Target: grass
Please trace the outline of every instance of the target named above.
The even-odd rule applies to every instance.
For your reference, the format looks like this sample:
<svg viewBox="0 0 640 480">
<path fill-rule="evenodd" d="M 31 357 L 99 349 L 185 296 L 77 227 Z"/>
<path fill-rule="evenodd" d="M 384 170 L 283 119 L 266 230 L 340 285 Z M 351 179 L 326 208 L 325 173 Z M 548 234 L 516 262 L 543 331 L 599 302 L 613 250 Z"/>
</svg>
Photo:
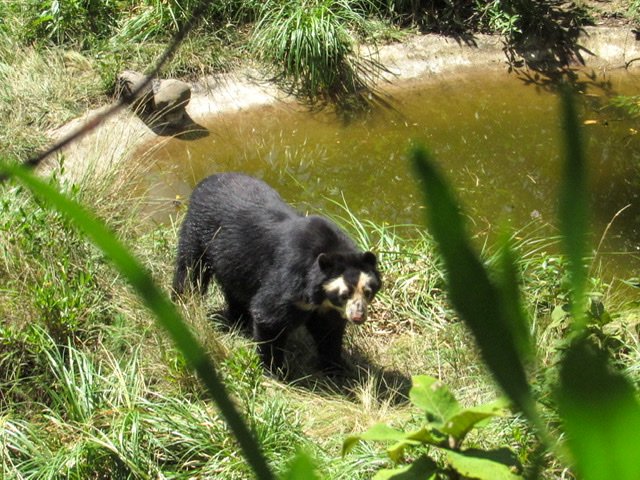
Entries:
<svg viewBox="0 0 640 480">
<path fill-rule="evenodd" d="M 46 143 L 46 132 L 71 120 L 89 108 L 98 106 L 98 102 L 103 101 L 99 78 L 93 62 L 78 52 L 57 50 L 39 51 L 31 47 L 25 47 L 0 31 L 0 116 L 2 124 L 0 140 L 3 155 L 20 158 Z M 69 77 L 76 78 L 76 82 L 68 82 Z"/>
<path fill-rule="evenodd" d="M 275 77 L 292 91 L 314 103 L 329 99 L 339 100 L 350 94 L 371 88 L 382 67 L 374 59 L 359 52 L 354 32 L 367 30 L 368 24 L 365 14 L 355 3 L 341 0 L 321 1 L 265 1 L 253 35 L 253 47 L 262 61 L 275 66 Z"/>
<path fill-rule="evenodd" d="M 220 478 L 247 478 L 247 467 L 215 409 L 204 398 L 203 388 L 187 370 L 184 358 L 167 341 L 137 299 L 71 225 L 14 186 L 4 185 L 3 231 L 1 302 L 6 325 L 0 333 L 0 364 L 21 366 L 17 369 L 2 369 L 1 431 L 5 477 L 36 474 L 55 479 L 55 471 L 72 478 L 84 478 L 91 473 L 115 477 L 216 475 Z M 376 469 L 389 464 L 382 453 L 364 444 L 344 459 L 338 455 L 343 438 L 381 421 L 409 429 L 420 422 L 406 402 L 410 376 L 430 371 L 446 380 L 463 404 L 471 405 L 492 399 L 495 393 L 468 333 L 449 307 L 439 260 L 434 255 L 432 239 L 413 226 L 382 226 L 357 220 L 345 205 L 344 215 L 337 219 L 359 242 L 379 252 L 386 286 L 372 308 L 373 321 L 362 328 L 348 330 L 347 349 L 354 371 L 351 380 L 338 384 L 316 375 L 304 365 L 290 385 L 265 378 L 250 341 L 241 332 L 227 331 L 211 314 L 223 306 L 218 291 L 205 300 L 191 299 L 180 307 L 191 327 L 220 366 L 222 376 L 257 435 L 271 464 L 280 471 L 299 447 L 312 452 L 326 478 L 369 478 Z M 538 242 L 531 239 L 519 245 L 528 308 L 539 313 L 539 322 L 548 317 L 549 307 L 562 300 L 562 288 L 552 258 Z M 137 250 L 162 286 L 169 287 L 176 230 L 168 225 L 140 231 L 115 217 L 104 217 L 127 242 L 135 238 Z M 520 456 L 527 458 L 535 445 L 518 424 L 505 422 L 472 440 L 478 445 L 491 446 L 521 442 Z M 91 200 L 91 191 L 110 191 L 96 179 L 109 183 L 123 176 L 90 177 L 80 190 L 71 184 L 62 184 L 67 191 Z M 637 351 L 628 337 L 624 337 L 626 364 L 637 362 Z M 545 339 L 543 325 L 539 325 L 540 348 L 549 353 L 554 347 Z M 123 217 L 135 217 L 137 204 L 125 202 Z M 42 272 L 48 272 L 50 282 L 40 282 Z M 306 340 L 301 334 L 295 342 L 304 348 Z M 124 167 L 114 161 L 113 169 Z"/>
<path fill-rule="evenodd" d="M 176 477 L 248 478 L 249 470 L 216 409 L 206 398 L 206 391 L 187 368 L 186 359 L 171 344 L 127 284 L 72 224 L 15 184 L 0 184 L 0 329 L 0 477 L 5 478 L 141 478 Z M 297 449 L 308 450 L 317 461 L 322 477 L 334 479 L 365 479 L 390 462 L 377 447 L 362 445 L 344 459 L 339 454 L 344 437 L 381 421 L 409 430 L 422 421 L 406 401 L 410 376 L 429 372 L 443 378 L 465 406 L 493 399 L 495 389 L 470 336 L 450 306 L 440 260 L 434 253 L 434 241 L 418 227 L 379 225 L 358 219 L 344 204 L 344 214 L 337 219 L 360 244 L 379 252 L 386 285 L 372 308 L 372 322 L 358 329 L 349 329 L 346 342 L 353 373 L 349 380 L 337 383 L 314 374 L 305 355 L 297 353 L 300 366 L 294 381 L 286 384 L 269 379 L 262 372 L 250 340 L 239 332 L 227 330 L 214 314 L 223 306 L 217 290 L 205 300 L 193 298 L 178 307 L 217 365 L 238 406 L 249 421 L 275 471 L 282 471 Z M 102 101 L 112 72 L 131 58 L 128 52 L 115 60 L 99 50 L 78 52 L 52 45 L 25 48 L 4 23 L 0 29 L 0 157 L 20 159 L 48 141 L 46 132 Z M 134 188 L 147 167 L 142 161 L 132 170 L 126 160 L 131 153 L 109 138 L 94 139 L 87 170 L 70 172 L 62 160 L 51 163 L 51 184 L 90 208 L 133 250 L 165 290 L 170 284 L 177 229 L 170 225 L 153 227 L 135 220 L 141 218 L 139 191 Z M 525 307 L 532 319 L 531 329 L 541 361 L 534 390 L 546 401 L 550 384 L 544 368 L 555 363 L 564 346 L 555 341 L 570 329 L 567 316 L 552 314 L 567 303 L 566 261 L 550 249 L 556 239 L 538 239 L 534 233 L 518 233 L 519 278 L 524 288 Z M 598 279 L 591 279 L 611 317 L 601 337 L 617 360 L 637 382 L 640 351 L 637 336 L 637 312 L 618 302 Z M 511 418 L 486 427 L 469 441 L 482 448 L 512 445 L 523 463 L 531 462 L 537 443 L 522 421 Z M 230 65 L 217 45 L 201 63 L 200 55 L 210 37 L 188 41 L 174 71 L 181 75 L 197 75 Z M 143 66 L 163 44 L 149 33 L 144 46 L 132 53 Z M 258 16 L 258 8 L 237 9 L 231 1 L 224 3 L 236 25 Z M 559 462 L 550 459 L 542 478 L 554 478 Z M 217 25 L 211 24 L 219 37 L 240 38 Z M 303 352 L 308 340 L 302 334 L 294 342 Z M 124 127 L 119 139 L 140 134 Z"/>
</svg>

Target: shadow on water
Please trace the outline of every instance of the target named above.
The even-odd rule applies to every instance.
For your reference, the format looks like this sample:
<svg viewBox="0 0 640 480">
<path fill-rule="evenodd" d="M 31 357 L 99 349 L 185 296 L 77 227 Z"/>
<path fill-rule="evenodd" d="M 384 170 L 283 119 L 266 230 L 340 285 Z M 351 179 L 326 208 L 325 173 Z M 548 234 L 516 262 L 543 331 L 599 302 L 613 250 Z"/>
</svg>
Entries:
<svg viewBox="0 0 640 480">
<path fill-rule="evenodd" d="M 571 85 L 576 92 L 592 87 L 608 91 L 612 86 L 605 78 L 592 71 L 588 73 L 584 71 L 585 55 L 595 55 L 579 43 L 580 36 L 586 34 L 583 26 L 588 15 L 583 6 L 560 1 L 550 1 L 542 2 L 527 0 L 515 1 L 520 14 L 521 30 L 513 32 L 505 41 L 503 50 L 509 66 L 509 71 L 526 84 L 554 92 L 562 85 Z"/>
<path fill-rule="evenodd" d="M 153 115 L 148 115 L 143 112 L 135 112 L 138 116 L 145 124 L 149 129 L 153 131 L 156 135 L 164 137 L 173 137 L 180 140 L 198 140 L 209 136 L 209 130 L 196 122 L 185 112 L 182 116 L 179 123 L 175 124 L 171 123 L 166 123 L 159 121 L 157 117 Z"/>
</svg>

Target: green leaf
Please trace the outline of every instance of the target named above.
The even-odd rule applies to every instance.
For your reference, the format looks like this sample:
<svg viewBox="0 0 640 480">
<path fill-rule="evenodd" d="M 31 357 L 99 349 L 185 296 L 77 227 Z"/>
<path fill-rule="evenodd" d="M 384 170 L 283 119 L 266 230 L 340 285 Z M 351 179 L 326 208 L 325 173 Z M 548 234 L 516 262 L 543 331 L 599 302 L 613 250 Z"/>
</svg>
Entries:
<svg viewBox="0 0 640 480">
<path fill-rule="evenodd" d="M 429 429 L 425 428 L 407 433 L 393 428 L 385 424 L 377 424 L 361 434 L 347 437 L 343 442 L 342 455 L 346 455 L 359 441 L 367 441 L 394 442 L 394 444 L 387 448 L 387 453 L 394 462 L 400 461 L 407 446 L 416 446 L 425 443 L 436 445 L 440 445 L 447 437 L 436 434 Z"/>
<path fill-rule="evenodd" d="M 438 466 L 432 459 L 426 456 L 421 456 L 410 465 L 392 469 L 384 469 L 377 472 L 373 479 L 374 480 L 431 480 L 436 478 L 435 476 L 438 471 Z"/>
<path fill-rule="evenodd" d="M 305 452 L 299 451 L 289 464 L 288 469 L 280 478 L 283 480 L 320 480 L 320 477 L 316 473 L 314 464 L 311 457 Z"/>
<path fill-rule="evenodd" d="M 408 447 L 420 445 L 421 442 L 413 440 L 405 439 L 393 445 L 386 450 L 387 454 L 391 460 L 395 463 L 399 463 L 403 458 L 405 449 Z"/>
<path fill-rule="evenodd" d="M 491 281 L 479 258 L 472 249 L 459 207 L 447 185 L 433 164 L 428 153 L 422 148 L 415 148 L 412 153 L 414 166 L 423 187 L 427 209 L 428 224 L 441 253 L 447 273 L 448 289 L 450 293 L 452 304 L 473 333 L 483 358 L 499 385 L 517 407 L 538 425 L 540 424 L 526 377 L 523 361 L 515 339 L 506 308 L 503 304 L 499 291 Z"/>
<path fill-rule="evenodd" d="M 433 429 L 428 427 L 424 427 L 416 431 L 410 432 L 406 434 L 406 439 L 428 444 L 438 445 L 447 438 L 446 437 Z"/>
<path fill-rule="evenodd" d="M 401 442 L 407 439 L 407 435 L 401 431 L 393 428 L 385 424 L 380 423 L 374 425 L 364 432 L 360 434 L 347 437 L 343 442 L 342 455 L 346 455 L 360 440 L 368 441 L 399 442 Z"/>
<path fill-rule="evenodd" d="M 440 446 L 446 443 L 447 438 L 446 435 L 439 434 L 435 429 L 424 427 L 419 430 L 411 432 L 405 434 L 405 438 L 387 449 L 387 453 L 391 460 L 398 463 L 402 458 L 404 454 L 404 450 L 408 447 L 423 444 L 430 444 L 436 446 Z"/>
<path fill-rule="evenodd" d="M 474 407 L 462 410 L 448 419 L 442 428 L 442 432 L 453 437 L 458 445 L 462 442 L 470 430 L 479 423 L 489 418 L 506 415 L 507 403 L 503 400 L 497 400 L 497 401 Z"/>
<path fill-rule="evenodd" d="M 274 478 L 258 444 L 230 398 L 213 364 L 200 344 L 182 319 L 175 306 L 161 290 L 154 283 L 150 274 L 105 225 L 84 208 L 35 176 L 24 167 L 0 162 L 0 175 L 7 174 L 16 178 L 29 188 L 33 193 L 46 201 L 50 207 L 65 215 L 80 230 L 109 258 L 120 273 L 133 287 L 138 295 L 155 315 L 156 319 L 169 334 L 189 364 L 197 373 L 209 392 L 239 443 L 246 458 L 256 474 L 257 478 L 268 480 Z"/>
<path fill-rule="evenodd" d="M 560 386 L 557 396 L 559 413 L 563 421 L 567 439 L 567 444 L 575 462 L 575 467 L 581 478 L 588 480 L 640 480 L 640 405 L 637 399 L 637 393 L 628 379 L 610 365 L 606 354 L 599 350 L 588 338 L 578 338 L 567 350 L 561 364 L 560 373 Z"/>
<path fill-rule="evenodd" d="M 445 421 L 458 412 L 461 408 L 455 397 L 450 391 L 446 385 L 436 378 L 425 375 L 421 375 L 412 377 L 412 387 L 409 393 L 410 398 L 413 404 L 419 408 L 425 411 L 428 421 L 433 424 L 438 426 L 444 424 Z"/>
<path fill-rule="evenodd" d="M 562 92 L 562 105 L 564 126 L 565 154 L 563 177 L 560 188 L 560 198 L 559 211 L 560 229 L 565 252 L 568 262 L 567 268 L 573 296 L 572 309 L 576 329 L 581 330 L 586 327 L 587 321 L 584 311 L 587 271 L 585 260 L 587 253 L 587 245 L 586 241 L 587 233 L 588 215 L 587 211 L 588 199 L 585 159 L 580 127 L 572 93 L 567 86 Z"/>
<path fill-rule="evenodd" d="M 492 451 L 470 449 L 461 452 L 447 451 L 447 460 L 450 466 L 466 478 L 480 480 L 522 480 L 523 477 L 515 473 L 518 469 L 516 461 L 513 454 L 507 449 L 503 449 Z"/>
<path fill-rule="evenodd" d="M 552 329 L 560 327 L 565 323 L 570 316 L 569 311 L 569 306 L 565 304 L 561 305 L 557 305 L 554 309 L 551 314 L 551 322 L 548 328 Z"/>
<path fill-rule="evenodd" d="M 498 287 L 500 298 L 505 310 L 506 318 L 520 355 L 524 362 L 528 363 L 534 358 L 534 349 L 530 331 L 530 323 L 527 315 L 522 305 L 519 289 L 519 278 L 514 251 L 512 237 L 503 232 L 500 241 L 500 246 L 498 254 L 498 262 L 500 273 L 497 277 Z"/>
</svg>

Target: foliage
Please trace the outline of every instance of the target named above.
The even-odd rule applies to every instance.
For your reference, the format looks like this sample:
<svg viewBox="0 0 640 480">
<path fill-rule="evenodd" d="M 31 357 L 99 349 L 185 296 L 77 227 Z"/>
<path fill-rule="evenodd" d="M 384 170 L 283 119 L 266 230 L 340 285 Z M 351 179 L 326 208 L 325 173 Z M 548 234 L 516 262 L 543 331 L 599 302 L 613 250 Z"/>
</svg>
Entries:
<svg viewBox="0 0 640 480">
<path fill-rule="evenodd" d="M 38 318 L 40 323 L 53 338 L 62 343 L 71 338 L 77 341 L 88 341 L 92 336 L 91 329 L 94 324 L 108 321 L 109 313 L 100 307 L 105 303 L 100 272 L 101 260 L 97 252 L 84 243 L 78 233 L 63 216 L 45 208 L 35 198 L 26 198 L 21 188 L 5 189 L 0 208 L 0 256 L 6 260 L 0 270 L 5 270 L 6 287 L 11 289 L 20 298 L 30 299 L 28 303 L 15 304 L 7 298 L 5 318 L 16 324 L 29 323 L 32 317 Z M 52 185 L 58 185 L 55 175 L 50 181 Z M 31 268 L 24 268 L 23 264 L 28 264 Z"/>
<path fill-rule="evenodd" d="M 634 459 L 634 447 L 640 440 L 640 407 L 635 389 L 624 375 L 612 368 L 610 358 L 587 335 L 587 317 L 584 312 L 586 269 L 584 261 L 587 217 L 585 196 L 586 188 L 584 158 L 577 117 L 570 93 L 563 94 L 566 159 L 560 205 L 560 214 L 564 245 L 567 251 L 569 278 L 572 294 L 573 333 L 559 366 L 560 380 L 555 389 L 558 410 L 567 434 L 567 444 L 578 473 L 585 479 L 607 479 L 615 471 L 615 478 L 636 479 L 640 473 L 640 467 Z M 527 360 L 521 349 L 514 349 L 514 340 L 507 332 L 527 328 L 524 318 L 507 304 L 518 304 L 518 292 L 512 289 L 490 299 L 488 307 L 480 307 L 489 300 L 476 297 L 472 302 L 462 297 L 463 291 L 478 290 L 486 294 L 495 289 L 467 245 L 458 206 L 434 167 L 429 164 L 425 152 L 418 150 L 414 154 L 414 161 L 425 190 L 431 226 L 444 258 L 453 304 L 474 333 L 484 358 L 499 385 L 533 425 L 542 442 L 551 450 L 556 450 L 556 443 L 542 423 L 527 384 L 522 382 L 522 366 Z M 502 332 L 499 336 L 486 335 L 477 322 L 483 317 L 487 325 Z M 504 365 L 496 361 L 506 352 L 512 352 Z M 487 314 L 502 319 L 502 325 L 489 320 Z M 497 285 L 498 291 L 510 282 L 506 278 Z"/>
<path fill-rule="evenodd" d="M 510 36 L 523 33 L 520 26 L 522 19 L 521 14 L 516 11 L 510 11 L 505 3 L 500 0 L 493 0 L 485 4 L 481 9 L 482 20 L 489 30 L 506 36 Z"/>
<path fill-rule="evenodd" d="M 366 29 L 366 20 L 361 10 L 346 0 L 271 0 L 264 3 L 252 39 L 253 47 L 260 59 L 275 66 L 275 77 L 291 90 L 315 103 L 321 100 L 342 98 L 367 87 L 378 74 L 380 66 L 373 60 L 359 53 L 351 29 L 360 30 Z"/>
<path fill-rule="evenodd" d="M 631 0 L 624 13 L 637 23 L 639 23 L 640 21 L 640 1 L 638 0 Z"/>
<path fill-rule="evenodd" d="M 179 391 L 161 391 L 157 383 L 143 371 L 144 355 L 139 344 L 127 358 L 117 358 L 102 346 L 97 349 L 98 356 L 70 345 L 59 345 L 41 329 L 35 328 L 31 331 L 32 339 L 40 345 L 43 374 L 50 378 L 42 400 L 48 406 L 40 419 L 19 419 L 7 410 L 7 415 L 0 418 L 0 448 L 3 453 L 0 468 L 4 478 L 12 478 L 16 475 L 43 478 L 87 478 L 95 476 L 106 478 L 155 478 L 165 476 L 189 477 L 195 470 L 205 477 L 245 478 L 250 475 L 248 466 L 238 454 L 236 446 L 228 441 L 228 432 L 218 412 L 206 401 Z M 257 395 L 249 400 L 253 408 L 261 410 L 261 428 L 255 432 L 263 446 L 274 448 L 273 442 L 278 441 L 277 449 L 286 453 L 288 459 L 300 443 L 300 433 L 295 423 L 281 421 L 292 417 L 283 398 Z M 233 383 L 239 379 L 230 377 L 226 381 Z"/>
<path fill-rule="evenodd" d="M 27 14 L 30 18 L 25 28 L 25 36 L 31 40 L 43 38 L 58 44 L 76 43 L 85 48 L 91 45 L 96 41 L 108 35 L 114 27 L 118 6 L 118 2 L 114 0 L 46 0 L 42 2 L 31 2 L 27 3 L 29 9 Z"/>
<path fill-rule="evenodd" d="M 630 115 L 635 118 L 640 117 L 640 96 L 635 96 L 619 95 L 611 98 L 611 104 L 615 107 L 619 108 L 626 112 Z"/>
<path fill-rule="evenodd" d="M 441 450 L 446 463 L 444 468 L 438 465 L 438 461 L 428 454 L 423 454 L 415 460 L 412 465 L 382 470 L 377 473 L 373 480 L 400 478 L 420 478 L 427 479 L 434 478 L 438 474 L 446 474 L 455 479 L 455 472 L 466 477 L 476 478 L 480 480 L 514 479 L 523 478 L 513 473 L 517 466 L 513 463 L 514 457 L 507 449 L 488 451 L 473 449 L 462 449 L 462 444 L 469 432 L 492 417 L 504 415 L 504 402 L 497 401 L 469 408 L 463 408 L 447 387 L 435 378 L 423 375 L 414 377 L 410 397 L 412 403 L 423 411 L 426 422 L 423 427 L 416 431 L 404 432 L 392 428 L 384 424 L 376 424 L 361 434 L 348 437 L 343 443 L 343 455 L 349 452 L 360 441 L 369 441 L 394 442 L 387 450 L 389 456 L 396 464 L 402 460 L 407 448 L 423 445 L 429 445 Z"/>
</svg>

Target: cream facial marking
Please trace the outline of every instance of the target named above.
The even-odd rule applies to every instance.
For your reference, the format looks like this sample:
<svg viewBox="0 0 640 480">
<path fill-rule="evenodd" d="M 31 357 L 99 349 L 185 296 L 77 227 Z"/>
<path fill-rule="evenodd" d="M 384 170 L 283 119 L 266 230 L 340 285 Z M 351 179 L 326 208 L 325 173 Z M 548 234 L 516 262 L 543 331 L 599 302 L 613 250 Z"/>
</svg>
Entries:
<svg viewBox="0 0 640 480">
<path fill-rule="evenodd" d="M 345 306 L 346 319 L 354 322 L 355 323 L 363 323 L 367 317 L 367 311 L 369 302 L 371 299 L 372 290 L 370 286 L 373 281 L 373 279 L 368 273 L 360 272 L 357 284 L 352 295 L 347 302 Z"/>
<path fill-rule="evenodd" d="M 331 308 L 339 312 L 342 317 L 355 323 L 361 323 L 366 320 L 368 304 L 371 300 L 373 296 L 373 287 L 375 280 L 372 276 L 364 272 L 359 272 L 357 282 L 352 286 L 348 285 L 347 282 L 343 276 L 338 277 L 325 284 L 323 288 L 330 298 L 324 301 L 321 308 Z"/>
<path fill-rule="evenodd" d="M 323 285 L 323 289 L 324 289 L 326 293 L 330 294 L 332 293 L 338 296 L 348 295 L 349 291 L 349 288 L 346 283 L 344 277 L 340 276 Z"/>
</svg>

